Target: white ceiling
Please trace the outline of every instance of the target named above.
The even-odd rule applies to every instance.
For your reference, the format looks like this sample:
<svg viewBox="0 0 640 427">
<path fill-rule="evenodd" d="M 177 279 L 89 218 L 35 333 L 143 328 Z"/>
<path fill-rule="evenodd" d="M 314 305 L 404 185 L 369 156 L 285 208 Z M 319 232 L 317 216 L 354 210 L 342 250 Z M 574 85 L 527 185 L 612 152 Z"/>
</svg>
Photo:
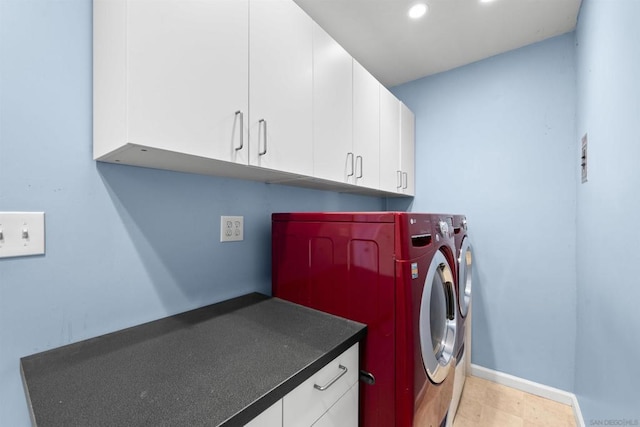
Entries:
<svg viewBox="0 0 640 427">
<path fill-rule="evenodd" d="M 478 0 L 424 0 L 429 6 L 428 14 L 419 20 L 410 20 L 407 15 L 408 8 L 417 0 L 294 0 L 306 12 L 384 85 L 390 87 L 426 76 L 451 69 L 571 31 L 575 28 L 581 0 L 498 0 L 488 3 L 482 3 Z"/>
</svg>

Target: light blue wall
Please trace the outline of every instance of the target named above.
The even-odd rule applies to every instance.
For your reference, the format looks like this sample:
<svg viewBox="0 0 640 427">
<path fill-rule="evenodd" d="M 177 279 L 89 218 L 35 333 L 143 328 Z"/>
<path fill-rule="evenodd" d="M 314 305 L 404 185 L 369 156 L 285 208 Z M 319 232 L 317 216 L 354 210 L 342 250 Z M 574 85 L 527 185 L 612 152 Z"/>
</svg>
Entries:
<svg viewBox="0 0 640 427">
<path fill-rule="evenodd" d="M 575 259 L 576 171 L 577 156 L 574 123 L 575 96 L 574 37 L 568 34 L 461 68 L 396 87 L 394 91 L 416 114 L 417 190 L 412 211 L 454 211 L 467 214 L 475 251 L 472 363 L 566 390 L 573 390 L 576 323 L 576 263 Z"/>
<path fill-rule="evenodd" d="M 458 211 L 468 214 L 476 254 L 473 363 L 577 393 L 586 420 L 638 419 L 640 361 L 640 319 L 636 302 L 640 297 L 633 270 L 640 260 L 634 245 L 640 235 L 633 223 L 640 204 L 638 195 L 640 146 L 634 127 L 640 116 L 640 30 L 637 25 L 640 3 L 634 0 L 584 0 L 576 37 L 566 35 L 393 89 L 417 115 L 417 192 L 412 211 Z M 47 255 L 0 260 L 0 425 L 20 426 L 29 424 L 19 371 L 19 357 L 252 291 L 270 291 L 270 212 L 294 210 L 371 210 L 410 205 L 373 198 L 95 163 L 91 158 L 91 0 L 0 0 L 0 210 L 46 211 L 47 217 Z M 221 214 L 245 215 L 246 241 L 223 245 L 218 242 L 218 221 Z M 589 184 L 578 184 L 578 143 L 583 133 L 589 132 Z"/>
<path fill-rule="evenodd" d="M 19 427 L 29 425 L 28 411 L 19 372 L 20 357 L 249 292 L 270 292 L 270 213 L 276 211 L 309 210 L 380 210 L 385 206 L 382 199 L 113 165 L 95 163 L 91 158 L 92 132 L 91 76 L 92 18 L 91 0 L 0 0 L 0 211 L 46 211 L 46 256 L 0 259 L 0 426 Z M 245 242 L 220 244 L 219 239 L 219 216 L 224 214 L 245 215 Z"/>
<path fill-rule="evenodd" d="M 578 185 L 577 317 L 578 323 L 575 392 L 579 398 L 586 424 L 599 420 L 640 420 L 640 289 L 637 271 L 640 261 L 640 252 L 636 247 L 640 237 L 640 229 L 636 226 L 640 203 L 640 141 L 638 127 L 640 119 L 640 3 L 636 0 L 583 0 L 576 36 L 577 43 L 576 58 L 578 98 L 577 107 L 577 138 L 588 132 L 588 183 Z"/>
</svg>

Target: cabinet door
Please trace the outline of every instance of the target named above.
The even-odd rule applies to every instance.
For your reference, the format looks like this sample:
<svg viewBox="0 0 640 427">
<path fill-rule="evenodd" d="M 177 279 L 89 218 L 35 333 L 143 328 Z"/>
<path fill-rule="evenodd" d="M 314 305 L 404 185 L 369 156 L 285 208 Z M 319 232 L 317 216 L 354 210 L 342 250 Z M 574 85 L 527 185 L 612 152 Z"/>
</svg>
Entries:
<svg viewBox="0 0 640 427">
<path fill-rule="evenodd" d="M 380 130 L 379 128 L 380 114 L 379 83 L 364 67 L 354 60 L 353 65 L 353 119 L 354 151 L 356 158 L 355 184 L 371 188 L 379 188 L 379 183 Z"/>
<path fill-rule="evenodd" d="M 402 193 L 409 195 L 415 195 L 415 117 L 408 107 L 401 103 L 401 147 L 400 151 L 401 159 L 401 169 L 403 174 Z"/>
<path fill-rule="evenodd" d="M 248 96 L 248 0 L 215 0 L 207 1 L 185 0 L 128 0 L 126 30 L 127 38 L 127 113 L 128 129 L 127 142 L 165 149 L 198 156 L 247 164 L 246 131 L 239 126 L 246 123 Z"/>
<path fill-rule="evenodd" d="M 312 175 L 313 165 L 312 154 L 312 27 L 313 21 L 291 0 L 250 0 L 250 103 L 250 165 L 294 173 Z"/>
<path fill-rule="evenodd" d="M 401 153 L 400 140 L 400 101 L 382 85 L 380 87 L 380 189 L 385 191 L 396 192 L 402 192 L 402 176 L 400 157 Z"/>
<path fill-rule="evenodd" d="M 317 422 L 313 424 L 313 427 L 358 427 L 358 383 L 350 388 L 348 392 L 343 395 Z"/>
<path fill-rule="evenodd" d="M 355 170 L 355 156 L 353 152 L 353 111 L 352 58 L 335 40 L 316 24 L 314 24 L 313 43 L 313 146 L 314 177 L 341 182 L 354 182 Z"/>
</svg>

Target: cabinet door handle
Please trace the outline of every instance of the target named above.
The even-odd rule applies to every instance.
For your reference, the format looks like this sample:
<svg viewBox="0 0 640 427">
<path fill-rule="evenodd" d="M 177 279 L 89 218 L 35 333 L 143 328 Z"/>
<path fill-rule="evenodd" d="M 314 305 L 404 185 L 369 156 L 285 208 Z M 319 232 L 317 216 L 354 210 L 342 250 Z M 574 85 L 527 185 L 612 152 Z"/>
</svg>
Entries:
<svg viewBox="0 0 640 427">
<path fill-rule="evenodd" d="M 243 140 L 243 133 L 244 128 L 243 121 L 243 115 L 242 111 L 239 110 L 235 112 L 236 119 L 239 115 L 239 123 L 240 135 L 239 139 L 240 139 L 240 146 L 235 148 L 235 152 L 236 151 L 242 150 L 244 141 Z"/>
<path fill-rule="evenodd" d="M 403 189 L 407 189 L 408 187 L 408 176 L 407 172 L 403 172 L 402 177 L 403 175 Z"/>
<path fill-rule="evenodd" d="M 396 188 L 399 189 L 403 188 L 402 187 L 402 181 L 403 177 L 402 172 L 403 171 L 399 170 L 397 172 L 397 184 Z"/>
<path fill-rule="evenodd" d="M 357 168 L 358 163 L 358 159 L 360 160 L 359 165 L 360 163 L 360 173 L 355 177 L 358 179 L 363 177 L 363 157 L 361 156 L 356 156 L 356 170 Z"/>
<path fill-rule="evenodd" d="M 323 386 L 317 385 L 319 384 L 314 384 L 314 388 L 320 391 L 324 391 L 326 390 L 330 387 L 339 379 L 344 375 L 346 374 L 348 370 L 347 367 L 343 366 L 344 365 L 339 365 L 338 367 L 341 371 L 340 373 L 325 385 Z"/>
<path fill-rule="evenodd" d="M 265 119 L 260 119 L 259 122 L 259 128 L 262 127 L 263 133 L 263 140 L 264 144 L 263 145 L 264 149 L 258 153 L 261 156 L 266 154 L 267 152 L 267 123 Z"/>
<path fill-rule="evenodd" d="M 350 161 L 351 169 L 351 173 L 348 174 L 347 177 L 353 176 L 355 174 L 354 161 L 354 153 L 352 152 L 348 152 L 347 157 L 347 162 L 349 162 L 349 158 L 351 158 L 351 163 Z"/>
</svg>

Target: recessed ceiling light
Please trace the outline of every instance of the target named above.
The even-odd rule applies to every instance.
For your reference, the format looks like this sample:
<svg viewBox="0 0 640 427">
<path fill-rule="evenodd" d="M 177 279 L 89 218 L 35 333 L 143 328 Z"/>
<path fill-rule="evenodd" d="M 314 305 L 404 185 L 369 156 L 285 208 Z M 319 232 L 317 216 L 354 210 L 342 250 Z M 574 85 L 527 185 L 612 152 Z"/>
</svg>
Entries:
<svg viewBox="0 0 640 427">
<path fill-rule="evenodd" d="M 480 0 L 480 3 L 491 3 L 495 0 Z"/>
<path fill-rule="evenodd" d="M 428 9 L 427 5 L 424 3 L 416 3 L 410 8 L 408 12 L 408 16 L 413 19 L 417 19 L 425 15 Z"/>
</svg>

